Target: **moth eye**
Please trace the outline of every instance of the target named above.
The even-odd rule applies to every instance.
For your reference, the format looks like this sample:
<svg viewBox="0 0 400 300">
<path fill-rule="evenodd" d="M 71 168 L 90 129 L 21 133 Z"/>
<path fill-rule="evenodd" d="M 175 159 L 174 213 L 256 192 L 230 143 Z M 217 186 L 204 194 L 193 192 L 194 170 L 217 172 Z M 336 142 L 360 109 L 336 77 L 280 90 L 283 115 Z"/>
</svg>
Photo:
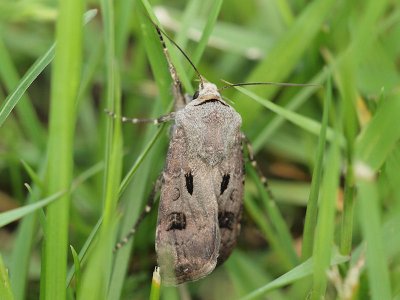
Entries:
<svg viewBox="0 0 400 300">
<path fill-rule="evenodd" d="M 226 228 L 232 230 L 235 219 L 234 213 L 226 211 L 224 211 L 218 213 L 218 217 L 219 227 L 222 228 Z"/>
<path fill-rule="evenodd" d="M 224 194 L 223 193 L 227 188 L 229 183 L 230 177 L 230 175 L 229 174 L 225 174 L 222 179 L 220 191 L 220 195 Z"/>
<path fill-rule="evenodd" d="M 173 212 L 167 216 L 169 225 L 166 230 L 166 231 L 173 230 L 182 230 L 186 228 L 186 217 L 184 213 L 180 212 Z"/>
<path fill-rule="evenodd" d="M 193 193 L 193 176 L 191 172 L 185 174 L 186 183 L 186 187 L 189 194 L 192 195 Z"/>
<path fill-rule="evenodd" d="M 195 92 L 192 99 L 194 100 L 194 99 L 198 98 L 199 94 L 199 91 L 198 90 L 196 91 Z"/>
</svg>

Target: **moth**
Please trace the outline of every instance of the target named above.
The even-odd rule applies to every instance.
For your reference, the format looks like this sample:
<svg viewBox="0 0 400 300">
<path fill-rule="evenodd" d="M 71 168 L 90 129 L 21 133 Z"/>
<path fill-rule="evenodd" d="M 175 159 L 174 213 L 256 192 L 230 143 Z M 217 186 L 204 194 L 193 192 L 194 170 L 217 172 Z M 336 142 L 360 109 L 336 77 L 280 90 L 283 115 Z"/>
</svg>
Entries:
<svg viewBox="0 0 400 300">
<path fill-rule="evenodd" d="M 243 137 L 240 130 L 242 121 L 240 115 L 227 103 L 223 100 L 217 87 L 204 78 L 179 46 L 162 31 L 159 26 L 153 23 L 158 35 L 170 69 L 175 106 L 175 111 L 167 115 L 154 120 L 122 117 L 121 121 L 130 123 L 150 122 L 157 124 L 169 121 L 173 121 L 169 146 L 164 169 L 155 189 L 161 186 L 155 244 L 162 283 L 166 285 L 176 285 L 205 277 L 228 258 L 235 246 L 240 229 L 244 180 L 244 164 L 242 147 Z M 163 36 L 167 36 L 174 45 L 182 52 L 194 69 L 199 79 L 198 91 L 191 97 L 183 93 L 180 80 L 170 58 Z M 152 195 L 146 208 L 128 235 L 116 245 L 116 249 L 122 247 L 135 232 L 138 225 L 152 206 L 154 197 Z M 114 113 L 108 112 L 113 118 L 117 117 Z"/>
<path fill-rule="evenodd" d="M 162 177 L 162 183 L 155 244 L 163 284 L 177 284 L 202 278 L 210 273 L 230 255 L 235 245 L 240 229 L 244 180 L 244 169 L 242 149 L 241 124 L 241 116 L 222 99 L 216 86 L 204 80 L 200 82 L 198 91 L 187 105 L 176 113 L 164 171 Z"/>
<path fill-rule="evenodd" d="M 218 87 L 203 77 L 182 49 L 153 22 L 161 43 L 170 71 L 176 111 L 154 120 L 122 117 L 122 121 L 135 123 L 146 122 L 159 123 L 173 121 L 169 146 L 165 166 L 160 180 L 156 185 L 155 191 L 161 186 L 155 245 L 162 283 L 166 285 L 177 285 L 185 282 L 198 280 L 208 275 L 228 258 L 235 247 L 240 230 L 240 224 L 242 212 L 245 170 L 244 166 L 243 147 L 246 143 L 249 158 L 260 174 L 262 182 L 267 183 L 256 165 L 250 145 L 241 130 L 241 116 L 227 103 L 222 98 Z M 193 67 L 199 79 L 198 89 L 191 98 L 183 93 L 181 83 L 169 55 L 163 36 L 167 37 L 179 50 Z M 116 249 L 122 247 L 135 232 L 138 225 L 153 206 L 153 195 L 146 208 L 128 235 L 116 245 Z M 225 87 L 255 84 L 272 84 L 270 83 L 237 83 Z M 109 112 L 111 116 L 116 117 L 115 113 Z M 281 83 L 278 85 L 298 85 Z"/>
</svg>

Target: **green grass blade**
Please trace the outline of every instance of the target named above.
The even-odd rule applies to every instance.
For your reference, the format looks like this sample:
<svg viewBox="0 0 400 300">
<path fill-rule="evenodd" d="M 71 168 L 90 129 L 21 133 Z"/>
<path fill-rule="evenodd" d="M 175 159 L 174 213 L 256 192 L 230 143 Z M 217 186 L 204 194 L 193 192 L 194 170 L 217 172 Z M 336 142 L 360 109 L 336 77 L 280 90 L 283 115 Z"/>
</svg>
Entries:
<svg viewBox="0 0 400 300">
<path fill-rule="evenodd" d="M 374 171 L 365 164 L 359 163 L 355 165 L 356 180 L 358 189 L 358 196 L 360 208 L 360 219 L 361 227 L 366 244 L 366 262 L 368 278 L 372 299 L 376 300 L 381 299 L 392 299 L 391 295 L 390 280 L 385 250 L 383 244 L 383 239 L 381 233 L 379 199 L 378 189 L 375 181 L 377 176 Z"/>
<path fill-rule="evenodd" d="M 365 163 L 374 170 L 378 170 L 395 146 L 400 137 L 400 129 L 399 131 L 397 121 L 400 114 L 400 98 L 398 95 L 394 95 L 380 101 L 380 105 L 376 113 L 365 129 L 361 132 L 356 141 L 356 158 Z"/>
<path fill-rule="evenodd" d="M 3 261 L 1 254 L 0 257 L 0 299 L 7 300 L 13 300 L 14 298 L 11 288 L 9 280 L 8 271 L 5 267 Z"/>
<path fill-rule="evenodd" d="M 352 40 L 348 47 L 333 61 L 332 61 L 328 67 L 322 68 L 324 69 L 312 78 L 309 83 L 316 84 L 321 84 L 337 69 L 341 68 L 348 58 L 351 53 L 356 53 L 353 49 L 356 48 L 356 41 Z M 256 154 L 266 142 L 286 120 L 279 114 L 273 116 L 271 121 L 267 123 L 265 127 L 259 132 L 258 132 L 256 137 L 253 141 L 253 147 Z M 294 110 L 300 107 L 319 87 L 305 87 L 284 107 L 289 110 Z M 393 22 L 397 22 L 399 18 L 399 13 L 394 12 L 386 21 L 375 29 L 371 31 L 372 33 L 370 40 L 371 42 L 375 40 L 378 35 L 384 32 L 393 25 Z M 358 52 L 357 57 L 361 54 Z M 351 58 L 354 59 L 354 54 Z"/>
<path fill-rule="evenodd" d="M 265 145 L 266 141 L 274 135 L 281 126 L 285 123 L 286 119 L 283 115 L 279 114 L 274 114 L 270 122 L 268 122 L 264 128 L 260 130 L 253 142 L 254 151 L 257 152 Z M 298 93 L 284 108 L 290 111 L 294 111 L 300 107 L 314 93 L 319 89 L 319 87 L 309 86 L 302 89 Z M 321 72 L 314 77 L 309 83 L 314 84 L 322 84 L 332 71 L 328 68 L 324 68 Z"/>
<path fill-rule="evenodd" d="M 287 77 L 292 70 L 299 59 L 315 37 L 324 21 L 325 17 L 329 14 L 333 6 L 336 2 L 332 0 L 316 0 L 306 7 L 298 18 L 294 21 L 292 25 L 288 30 L 279 40 L 271 50 L 263 61 L 261 61 L 244 82 L 270 81 L 281 82 Z M 236 99 L 238 111 L 243 112 L 244 127 L 246 128 L 252 122 L 247 122 L 254 118 L 260 111 L 260 106 L 255 103 L 249 103 L 243 95 L 236 93 L 232 99 Z M 255 88 L 256 94 L 262 93 L 263 98 L 269 98 L 277 91 L 278 87 L 271 87 L 267 89 L 265 87 Z"/>
<path fill-rule="evenodd" d="M 18 85 L 15 89 L 5 100 L 0 109 L 0 126 L 2 125 L 8 116 L 19 101 L 23 96 L 27 89 L 48 64 L 52 61 L 54 57 L 55 45 L 52 45 L 50 49 L 32 65 L 30 69 L 25 74 L 20 81 Z"/>
<path fill-rule="evenodd" d="M 310 257 L 312 254 L 314 239 L 314 231 L 316 227 L 318 211 L 318 199 L 322 173 L 322 169 L 323 157 L 325 152 L 326 136 L 328 125 L 329 112 L 331 104 L 332 92 L 331 81 L 328 80 L 326 91 L 322 120 L 322 124 L 318 142 L 316 157 L 316 163 L 315 163 L 312 177 L 310 193 L 308 198 L 303 235 L 302 254 L 302 259 L 304 260 Z"/>
<path fill-rule="evenodd" d="M 93 228 L 91 232 L 80 251 L 78 257 L 79 261 L 83 264 L 87 256 L 86 256 L 89 250 L 89 248 L 93 243 L 96 236 L 102 223 L 102 219 L 101 217 Z M 66 286 L 68 287 L 69 286 L 74 275 L 76 270 L 74 267 L 71 267 L 68 273 Z"/>
<path fill-rule="evenodd" d="M 115 234 L 116 212 L 116 207 L 118 199 L 118 191 L 120 183 L 122 167 L 122 140 L 121 123 L 113 118 L 107 118 L 106 122 L 105 139 L 105 170 L 103 178 L 103 220 L 100 229 L 100 233 L 98 243 L 92 253 L 82 278 L 81 287 L 77 297 L 84 299 L 105 299 L 108 292 L 108 287 L 112 270 L 112 254 L 113 242 Z M 121 89 L 118 64 L 116 63 L 115 44 L 114 11 L 114 5 L 112 1 L 105 0 L 100 2 L 103 13 L 104 35 L 105 44 L 106 86 L 105 98 L 106 102 L 106 107 L 118 115 L 121 113 Z M 98 265 L 102 265 L 102 270 L 101 272 Z"/>
<path fill-rule="evenodd" d="M 27 135 L 31 137 L 34 142 L 42 147 L 44 146 L 45 138 L 45 132 L 43 127 L 35 111 L 30 98 L 26 95 L 22 95 L 20 105 L 16 107 L 20 121 Z M 12 61 L 10 54 L 6 48 L 3 41 L 0 38 L 0 65 L 2 66 L 0 69 L 0 75 L 7 88 L 7 91 L 10 92 L 17 86 L 20 81 L 17 69 Z"/>
<path fill-rule="evenodd" d="M 130 22 L 133 16 L 133 10 L 135 2 L 134 0 L 127 1 L 116 2 L 115 14 L 116 16 L 115 33 L 115 49 L 116 55 L 121 62 L 123 61 L 122 58 L 128 42 L 130 31 Z"/>
<path fill-rule="evenodd" d="M 153 273 L 151 288 L 151 291 L 149 299 L 152 300 L 159 300 L 160 296 L 160 288 L 161 280 L 160 276 L 159 269 L 160 268 L 156 267 Z"/>
<path fill-rule="evenodd" d="M 17 104 L 32 83 L 50 62 L 53 60 L 55 52 L 55 44 L 53 44 L 47 52 L 37 60 L 35 62 L 29 69 L 21 79 L 18 85 L 10 95 L 6 98 L 4 102 L 0 108 L 0 128 L 4 122 L 13 109 Z M 84 15 L 85 23 L 87 23 L 94 18 L 97 13 L 97 10 L 90 10 Z"/>
<path fill-rule="evenodd" d="M 211 1 L 211 6 L 210 10 L 205 27 L 202 31 L 202 34 L 198 43 L 195 51 L 191 57 L 192 61 L 195 65 L 198 65 L 206 47 L 211 34 L 215 26 L 223 1 L 221 0 L 216 0 Z M 194 70 L 189 71 L 190 77 L 194 74 Z"/>
<path fill-rule="evenodd" d="M 81 271 L 81 265 L 80 261 L 79 256 L 71 244 L 70 247 L 74 263 L 75 282 L 75 291 L 78 295 L 80 289 Z"/>
<path fill-rule="evenodd" d="M 171 81 L 170 76 L 166 77 L 161 75 L 163 73 L 168 70 L 167 63 L 164 56 L 154 55 L 156 53 L 160 53 L 162 46 L 160 42 L 158 36 L 157 39 L 152 38 L 149 42 L 152 46 L 147 46 L 148 51 L 150 51 L 148 56 L 152 67 L 152 72 L 153 72 L 158 84 L 164 85 L 160 92 L 165 90 L 164 86 L 167 84 L 169 88 Z M 187 92 L 191 93 L 193 90 L 190 79 L 187 75 L 180 59 L 178 59 L 178 55 L 177 51 L 174 46 L 172 46 L 168 39 L 164 39 L 170 54 L 173 63 L 176 69 L 180 79 Z M 142 14 L 147 15 L 151 17 L 153 21 L 157 20 L 150 4 L 147 0 L 141 0 L 142 6 L 143 4 Z M 150 32 L 155 32 L 155 27 L 151 24 L 151 28 L 149 27 L 149 23 L 146 27 L 142 27 L 146 30 L 142 33 L 146 36 L 150 35 Z M 142 26 L 145 26 L 144 19 L 142 21 Z M 157 81 L 161 79 L 163 81 Z M 171 93 L 167 93 L 167 95 Z"/>
<path fill-rule="evenodd" d="M 338 70 L 339 85 L 343 106 L 342 104 L 343 114 L 343 129 L 346 140 L 346 173 L 344 187 L 344 205 L 342 218 L 340 247 L 342 255 L 349 255 L 351 251 L 352 245 L 353 229 L 354 209 L 355 201 L 354 203 L 355 186 L 353 168 L 354 145 L 356 135 L 359 129 L 358 124 L 356 108 L 357 104 L 357 92 L 354 73 L 355 71 L 355 60 L 353 56 L 347 55 Z"/>
<path fill-rule="evenodd" d="M 71 184 L 73 165 L 73 139 L 75 127 L 76 101 L 80 81 L 83 21 L 82 23 L 84 3 L 80 1 L 64 1 L 60 3 L 59 18 L 57 24 L 56 35 L 57 43 L 55 51 L 56 54 L 52 74 L 50 119 L 49 124 L 48 159 L 48 165 L 46 173 L 47 193 L 51 194 L 62 189 L 68 189 Z M 65 285 L 67 266 L 69 209 L 70 199 L 69 195 L 64 195 L 57 201 L 48 206 L 47 211 L 46 238 L 44 255 L 42 263 L 45 271 L 42 276 L 41 299 L 66 299 L 66 293 Z"/>
<path fill-rule="evenodd" d="M 40 190 L 44 191 L 44 185 L 38 174 L 23 160 L 21 162 L 24 168 L 29 175 L 32 180 L 40 189 Z"/>
<path fill-rule="evenodd" d="M 185 49 L 187 48 L 187 44 L 189 40 L 189 30 L 193 24 L 193 20 L 198 16 L 200 10 L 203 3 L 203 1 L 201 0 L 195 0 L 193 1 L 188 1 L 182 16 L 181 19 L 181 26 L 180 30 L 176 32 L 175 38 L 175 42 L 183 48 L 181 49 Z"/>
<path fill-rule="evenodd" d="M 165 124 L 162 124 L 157 130 L 157 131 L 150 140 L 145 147 L 125 176 L 122 181 L 119 190 L 119 196 L 121 196 L 131 181 L 134 175 L 146 157 L 153 146 L 160 136 L 164 131 L 165 127 Z"/>
<path fill-rule="evenodd" d="M 232 254 L 229 259 L 225 262 L 223 266 L 227 271 L 230 279 L 235 290 L 229 291 L 222 290 L 220 296 L 224 296 L 228 299 L 236 299 L 240 296 L 244 296 L 265 285 L 265 282 L 271 282 L 273 279 L 265 268 L 264 264 L 257 261 L 252 260 L 252 255 L 244 253 L 239 250 L 235 250 Z M 270 298 L 280 300 L 285 299 L 282 292 L 276 291 L 270 294 Z"/>
<path fill-rule="evenodd" d="M 267 212 L 267 218 L 273 230 L 274 239 L 272 240 L 276 240 L 279 248 L 274 250 L 282 256 L 288 268 L 295 266 L 299 261 L 296 253 L 293 246 L 292 239 L 290 231 L 283 218 L 275 202 L 275 199 L 270 199 L 270 198 L 264 186 L 254 168 L 248 168 L 246 170 L 254 180 L 261 195 L 264 208 L 263 210 Z M 265 228 L 266 223 L 263 227 Z"/>
<path fill-rule="evenodd" d="M 19 225 L 18 232 L 15 242 L 15 248 L 12 254 L 10 268 L 14 272 L 18 274 L 18 276 L 11 276 L 11 283 L 15 299 L 20 300 L 25 299 L 29 261 L 31 257 L 31 250 L 34 243 L 37 232 L 38 225 L 37 218 L 37 212 L 24 217 Z M 33 186 L 32 191 L 28 198 L 27 203 L 31 204 L 35 203 L 40 197 L 40 192 L 38 186 Z"/>
<path fill-rule="evenodd" d="M 266 99 L 261 98 L 254 93 L 248 90 L 241 87 L 234 87 L 241 92 L 272 111 L 284 117 L 289 121 L 303 129 L 317 136 L 320 134 L 321 128 L 321 124 L 318 122 L 289 110 L 285 109 Z M 334 138 L 333 130 L 328 127 L 327 130 L 327 139 L 331 142 Z M 344 138 L 340 135 L 340 144 L 344 144 Z"/>
<path fill-rule="evenodd" d="M 247 300 L 254 299 L 269 292 L 270 291 L 280 287 L 282 287 L 295 282 L 299 280 L 312 274 L 315 263 L 312 258 L 310 258 L 293 269 L 264 286 L 256 290 L 242 298 L 239 300 Z M 330 265 L 336 265 L 347 261 L 350 258 L 339 255 L 335 255 L 331 260 Z"/>
<path fill-rule="evenodd" d="M 329 262 L 331 257 L 332 247 L 334 236 L 334 221 L 339 182 L 340 160 L 340 153 L 337 139 L 335 140 L 329 151 L 325 166 L 325 170 L 322 182 L 322 187 L 320 201 L 320 207 L 318 215 L 318 220 L 315 235 L 313 254 L 314 263 L 313 274 L 313 287 L 311 299 L 320 299 L 324 297 L 327 284 L 327 277 L 326 273 L 329 267 Z"/>
<path fill-rule="evenodd" d="M 51 203 L 56 200 L 63 196 L 67 193 L 66 189 L 65 191 L 60 191 L 44 199 L 40 200 L 35 203 L 11 210 L 6 212 L 0 213 L 0 227 L 2 227 L 23 217 L 31 213 L 36 211 L 38 209 L 50 204 Z"/>
</svg>

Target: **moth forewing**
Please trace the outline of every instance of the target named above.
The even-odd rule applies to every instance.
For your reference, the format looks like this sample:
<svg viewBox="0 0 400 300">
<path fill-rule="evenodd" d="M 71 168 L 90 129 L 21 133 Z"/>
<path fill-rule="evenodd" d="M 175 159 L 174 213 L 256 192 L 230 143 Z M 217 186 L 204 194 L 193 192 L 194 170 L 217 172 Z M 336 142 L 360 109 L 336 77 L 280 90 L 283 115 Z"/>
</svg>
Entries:
<svg viewBox="0 0 400 300">
<path fill-rule="evenodd" d="M 243 163 L 240 132 L 241 118 L 237 112 L 222 100 L 215 85 L 205 82 L 199 87 L 198 96 L 176 114 L 163 177 L 156 235 L 156 248 L 163 284 L 173 285 L 188 281 L 197 280 L 207 275 L 220 263 L 228 257 L 232 250 L 237 238 L 241 213 L 243 186 Z M 169 271 L 172 266 L 175 272 Z"/>
</svg>

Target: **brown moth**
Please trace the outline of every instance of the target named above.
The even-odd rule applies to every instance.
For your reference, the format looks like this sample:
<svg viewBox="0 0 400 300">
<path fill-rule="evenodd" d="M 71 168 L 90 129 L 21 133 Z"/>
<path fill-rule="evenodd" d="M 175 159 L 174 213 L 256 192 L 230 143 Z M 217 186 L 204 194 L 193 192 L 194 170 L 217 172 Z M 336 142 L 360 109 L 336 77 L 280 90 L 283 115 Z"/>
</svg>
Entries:
<svg viewBox="0 0 400 300">
<path fill-rule="evenodd" d="M 121 117 L 121 121 L 130 123 L 150 122 L 157 124 L 168 121 L 174 121 L 165 167 L 161 179 L 161 191 L 155 245 L 162 283 L 166 285 L 176 285 L 205 277 L 228 258 L 234 248 L 240 229 L 244 180 L 244 165 L 242 149 L 241 117 L 232 107 L 223 100 L 217 87 L 203 78 L 190 60 L 177 44 L 164 33 L 154 22 L 170 70 L 176 111 L 154 120 Z M 169 55 L 163 36 L 164 35 L 179 49 L 195 70 L 200 81 L 198 91 L 191 98 L 182 92 L 181 83 Z M 116 245 L 115 250 L 123 246 L 134 233 L 146 214 L 151 210 L 154 197 L 150 197 L 148 204 L 127 236 Z M 108 112 L 113 118 L 117 117 L 114 113 Z M 159 188 L 160 182 L 157 182 L 155 189 Z"/>
<path fill-rule="evenodd" d="M 226 260 L 234 248 L 240 228 L 244 179 L 244 170 L 242 149 L 241 116 L 221 98 L 216 86 L 203 79 L 195 96 L 184 108 L 176 112 L 165 168 L 163 172 L 155 245 L 163 284 L 172 285 L 199 279 L 209 274 L 219 264 Z"/>
</svg>

